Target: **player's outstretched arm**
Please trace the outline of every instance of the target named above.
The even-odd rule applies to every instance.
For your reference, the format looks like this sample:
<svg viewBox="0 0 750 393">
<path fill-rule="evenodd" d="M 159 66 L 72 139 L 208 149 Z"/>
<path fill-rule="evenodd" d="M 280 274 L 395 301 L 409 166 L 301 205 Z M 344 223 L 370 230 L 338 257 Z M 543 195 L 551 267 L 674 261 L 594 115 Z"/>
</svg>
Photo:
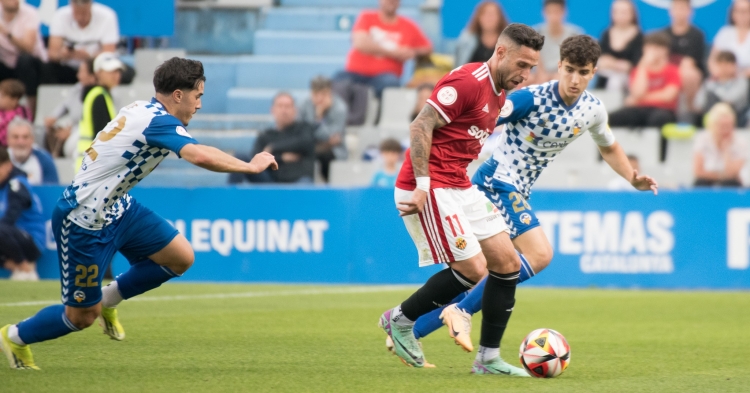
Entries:
<svg viewBox="0 0 750 393">
<path fill-rule="evenodd" d="M 415 214 L 423 211 L 426 198 L 430 188 L 429 183 L 429 160 L 431 148 L 433 130 L 448 124 L 437 112 L 430 104 L 425 105 L 417 117 L 410 125 L 410 156 L 415 176 L 417 180 L 417 187 L 414 192 L 410 201 L 401 201 L 397 207 L 401 216 Z"/>
<path fill-rule="evenodd" d="M 216 148 L 209 146 L 197 144 L 187 144 L 181 149 L 179 153 L 182 158 L 191 163 L 202 168 L 217 172 L 225 172 L 255 174 L 263 171 L 268 168 L 275 170 L 279 168 L 273 155 L 269 153 L 263 152 L 256 154 L 250 162 L 245 162 L 234 157 Z"/>
<path fill-rule="evenodd" d="M 658 193 L 658 184 L 656 180 L 646 175 L 639 175 L 637 170 L 632 167 L 624 151 L 618 142 L 608 146 L 599 146 L 600 153 L 607 164 L 616 172 L 631 183 L 637 190 L 646 191 L 651 190 L 656 196 Z"/>
</svg>

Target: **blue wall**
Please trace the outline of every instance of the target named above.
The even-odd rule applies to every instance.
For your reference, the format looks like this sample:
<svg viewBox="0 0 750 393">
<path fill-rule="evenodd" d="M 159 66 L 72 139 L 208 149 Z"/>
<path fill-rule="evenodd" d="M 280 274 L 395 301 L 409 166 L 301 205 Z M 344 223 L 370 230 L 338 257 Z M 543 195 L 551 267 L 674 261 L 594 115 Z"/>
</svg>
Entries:
<svg viewBox="0 0 750 393">
<path fill-rule="evenodd" d="M 185 280 L 271 282 L 362 283 L 422 283 L 440 266 L 418 269 L 416 252 L 393 205 L 392 190 L 370 189 L 190 189 L 141 188 L 132 193 L 138 200 L 174 223 L 189 239 L 196 251 L 196 264 L 185 275 Z M 528 285 L 670 288 L 750 288 L 750 199 L 745 192 L 723 191 L 663 192 L 657 197 L 642 193 L 540 191 L 534 194 L 531 201 L 552 242 L 556 254 L 550 267 L 531 281 Z M 39 264 L 41 276 L 51 279 L 58 276 L 55 252 L 48 249 Z M 48 215 L 62 188 L 46 187 L 37 189 Z M 115 275 L 127 269 L 127 262 L 118 256 L 114 264 Z M 54 250 L 54 242 L 47 245 Z M 254 233 L 248 238 L 248 229 Z"/>
<path fill-rule="evenodd" d="M 609 8 L 612 1 L 568 0 L 568 21 L 582 27 L 587 33 L 598 38 L 609 23 Z M 455 38 L 466 25 L 472 14 L 476 5 L 481 0 L 444 0 L 442 9 L 443 35 L 448 38 Z M 718 29 L 727 22 L 727 12 L 732 0 L 701 0 L 701 4 L 710 3 L 699 8 L 695 11 L 694 23 L 704 31 L 707 41 L 711 42 Z M 517 0 L 506 1 L 500 1 L 511 21 L 534 25 L 542 22 L 541 10 L 542 6 L 542 0 L 521 1 Z M 646 31 L 666 27 L 669 23 L 669 18 L 667 10 L 650 4 L 668 4 L 670 0 L 635 0 L 639 11 L 642 28 Z"/>
</svg>

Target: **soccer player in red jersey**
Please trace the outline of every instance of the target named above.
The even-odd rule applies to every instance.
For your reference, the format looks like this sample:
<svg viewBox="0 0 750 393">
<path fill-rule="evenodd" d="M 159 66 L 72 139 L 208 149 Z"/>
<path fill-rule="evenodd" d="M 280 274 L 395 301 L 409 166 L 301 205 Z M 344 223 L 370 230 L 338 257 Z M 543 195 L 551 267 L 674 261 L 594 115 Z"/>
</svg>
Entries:
<svg viewBox="0 0 750 393">
<path fill-rule="evenodd" d="M 470 181 L 467 175 L 468 164 L 477 158 L 483 144 L 492 132 L 506 97 L 504 90 L 514 89 L 530 77 L 531 69 L 537 65 L 544 38 L 530 27 L 520 24 L 511 24 L 503 32 L 497 42 L 493 56 L 485 63 L 470 63 L 455 69 L 438 83 L 426 105 L 411 125 L 411 146 L 396 183 L 395 200 L 408 231 L 417 248 L 420 266 L 448 262 L 449 267 L 434 275 L 407 300 L 382 315 L 379 324 L 393 341 L 395 354 L 407 365 L 418 367 L 429 366 L 413 333 L 413 326 L 418 317 L 446 304 L 489 274 L 483 296 L 483 317 L 479 352 L 472 369 L 473 373 L 528 376 L 522 369 L 509 365 L 500 358 L 499 345 L 514 306 L 516 285 L 520 268 L 520 261 L 510 240 L 508 227 L 496 208 Z"/>
</svg>

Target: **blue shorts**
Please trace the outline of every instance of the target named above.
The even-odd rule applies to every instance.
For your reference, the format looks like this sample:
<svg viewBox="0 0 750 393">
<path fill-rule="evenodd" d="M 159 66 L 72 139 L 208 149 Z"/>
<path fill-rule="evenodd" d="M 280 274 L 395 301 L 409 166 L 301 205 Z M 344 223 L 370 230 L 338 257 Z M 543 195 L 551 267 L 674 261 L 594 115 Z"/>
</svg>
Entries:
<svg viewBox="0 0 750 393">
<path fill-rule="evenodd" d="M 472 183 L 476 185 L 480 191 L 484 192 L 488 199 L 499 209 L 509 228 L 511 240 L 534 228 L 540 226 L 539 222 L 531 207 L 520 192 L 519 193 L 514 185 L 493 178 L 494 172 L 494 168 L 486 164 L 482 164 L 477 170 L 472 179 Z"/>
<path fill-rule="evenodd" d="M 68 216 L 69 211 L 55 207 L 52 216 L 52 228 L 58 251 L 58 259 L 60 263 L 62 300 L 63 304 L 74 307 L 90 307 L 100 302 L 102 297 L 101 284 L 104 274 L 114 255 L 118 251 L 125 256 L 131 265 L 144 260 L 164 248 L 177 236 L 178 232 L 170 223 L 149 209 L 133 200 L 131 205 L 119 220 L 98 231 L 84 229 L 71 222 Z"/>
</svg>

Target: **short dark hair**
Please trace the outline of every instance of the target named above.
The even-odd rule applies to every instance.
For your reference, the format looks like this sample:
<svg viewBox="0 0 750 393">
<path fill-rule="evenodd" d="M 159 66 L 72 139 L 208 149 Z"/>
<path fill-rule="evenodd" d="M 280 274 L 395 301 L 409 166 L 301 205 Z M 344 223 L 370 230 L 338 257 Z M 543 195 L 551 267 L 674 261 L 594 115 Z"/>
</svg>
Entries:
<svg viewBox="0 0 750 393">
<path fill-rule="evenodd" d="M 545 6 L 556 4 L 562 6 L 564 9 L 566 6 L 566 1 L 564 0 L 544 0 L 543 3 L 543 7 L 547 7 Z"/>
<path fill-rule="evenodd" d="M 738 62 L 734 53 L 730 51 L 721 51 L 717 53 L 716 57 L 716 61 L 719 62 L 723 62 L 736 64 Z"/>
<path fill-rule="evenodd" d="M 20 80 L 16 79 L 7 79 L 0 82 L 0 93 L 15 99 L 21 99 L 25 93 L 25 86 Z"/>
<path fill-rule="evenodd" d="M 0 145 L 0 165 L 4 164 L 9 161 L 10 161 L 10 158 L 9 153 L 6 147 Z"/>
<path fill-rule="evenodd" d="M 181 58 L 177 57 L 173 57 L 160 65 L 154 72 L 153 83 L 157 93 L 166 94 L 171 94 L 176 90 L 182 90 L 187 91 L 197 89 L 200 83 L 206 81 L 203 65 L 200 61 Z"/>
<path fill-rule="evenodd" d="M 666 32 L 661 31 L 657 32 L 651 33 L 644 37 L 644 45 L 653 45 L 665 47 L 670 49 L 671 43 L 671 38 Z"/>
<path fill-rule="evenodd" d="M 515 44 L 528 47 L 536 51 L 540 51 L 544 45 L 545 37 L 532 28 L 526 25 L 518 23 L 512 23 L 503 30 L 501 37 L 505 36 L 512 40 Z"/>
<path fill-rule="evenodd" d="M 399 141 L 393 138 L 389 138 L 382 141 L 379 148 L 379 152 L 394 152 L 399 154 L 403 152 L 403 147 Z"/>
<path fill-rule="evenodd" d="M 332 81 L 328 78 L 320 75 L 315 77 L 311 80 L 310 85 L 311 90 L 315 92 L 324 90 L 328 90 L 332 88 Z"/>
<path fill-rule="evenodd" d="M 577 35 L 566 38 L 560 46 L 560 61 L 567 61 L 575 66 L 584 67 L 591 63 L 595 67 L 601 54 L 601 49 L 597 41 L 588 35 Z"/>
<path fill-rule="evenodd" d="M 692 7 L 691 2 L 691 0 L 672 0 L 671 3 L 685 3 Z"/>
</svg>

